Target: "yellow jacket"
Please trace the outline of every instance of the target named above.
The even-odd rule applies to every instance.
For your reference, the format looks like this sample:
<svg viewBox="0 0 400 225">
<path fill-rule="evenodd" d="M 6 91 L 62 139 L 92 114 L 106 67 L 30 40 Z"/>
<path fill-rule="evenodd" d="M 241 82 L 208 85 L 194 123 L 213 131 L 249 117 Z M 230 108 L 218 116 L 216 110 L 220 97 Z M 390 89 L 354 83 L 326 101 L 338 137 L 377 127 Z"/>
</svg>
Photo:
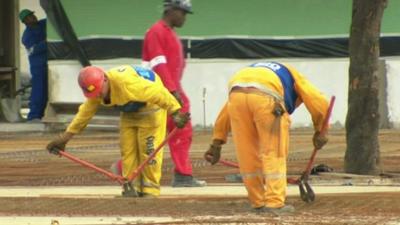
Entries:
<svg viewBox="0 0 400 225">
<path fill-rule="evenodd" d="M 301 103 L 304 103 L 307 109 L 311 114 L 314 127 L 316 131 L 321 129 L 326 112 L 327 114 L 328 103 L 323 94 L 302 75 L 297 70 L 286 64 L 279 64 L 284 66 L 290 73 L 294 81 L 294 85 L 293 89 L 297 96 L 294 104 L 296 109 Z M 277 74 L 272 70 L 268 68 L 260 66 L 253 67 L 249 66 L 238 71 L 230 80 L 228 87 L 230 91 L 234 86 L 245 87 L 254 87 L 269 94 L 275 95 L 279 98 L 283 99 L 284 93 L 284 89 L 281 81 Z M 220 112 L 214 125 L 213 139 L 218 139 L 226 142 L 228 134 L 230 130 L 230 121 L 226 103 Z"/>
<path fill-rule="evenodd" d="M 68 127 L 66 132 L 77 133 L 86 127 L 91 118 L 94 116 L 97 111 L 99 106 L 102 105 L 109 107 L 116 106 L 116 107 L 125 105 L 132 102 L 143 102 L 147 104 L 135 112 L 121 112 L 121 119 L 125 122 L 133 122 L 138 126 L 154 126 L 158 123 L 166 121 L 157 121 L 156 116 L 158 110 L 162 109 L 166 110 L 170 114 L 181 108 L 180 104 L 176 100 L 163 85 L 161 79 L 154 72 L 154 81 L 146 79 L 139 75 L 137 71 L 131 65 L 126 65 L 114 68 L 113 68 L 106 72 L 106 75 L 110 84 L 110 103 L 108 104 L 104 103 L 102 98 L 91 99 L 87 99 L 84 103 L 80 105 L 78 112 Z"/>
</svg>

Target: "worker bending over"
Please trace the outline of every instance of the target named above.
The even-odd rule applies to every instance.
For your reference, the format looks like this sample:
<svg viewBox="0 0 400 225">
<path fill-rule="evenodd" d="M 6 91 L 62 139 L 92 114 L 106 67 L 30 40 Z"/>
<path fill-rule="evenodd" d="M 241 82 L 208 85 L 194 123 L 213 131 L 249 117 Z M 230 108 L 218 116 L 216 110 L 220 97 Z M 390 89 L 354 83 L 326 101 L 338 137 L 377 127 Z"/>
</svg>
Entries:
<svg viewBox="0 0 400 225">
<path fill-rule="evenodd" d="M 106 72 L 99 67 L 89 66 L 82 69 L 79 74 L 78 82 L 87 100 L 80 106 L 77 114 L 69 125 L 65 132 L 48 144 L 47 149 L 52 153 L 57 153 L 64 150 L 67 143 L 73 136 L 83 130 L 101 105 L 115 108 L 120 111 L 120 142 L 123 167 L 122 176 L 127 179 L 137 167 L 147 158 L 164 139 L 166 135 L 166 122 L 167 114 L 171 114 L 175 125 L 179 128 L 184 127 L 190 118 L 190 114 L 179 112 L 181 106 L 175 98 L 163 85 L 161 80 L 156 73 L 150 70 L 139 67 L 124 65 L 112 69 Z M 132 189 L 125 189 L 122 194 L 125 196 L 143 197 L 152 196 L 158 196 L 160 193 L 160 183 L 163 152 L 159 151 L 154 158 L 148 164 L 140 175 L 134 180 L 133 184 L 129 184 Z"/>
<path fill-rule="evenodd" d="M 226 143 L 228 133 L 231 129 L 236 148 L 236 152 L 242 178 L 245 185 L 252 208 L 257 212 L 272 212 L 276 213 L 293 212 L 295 207 L 285 204 L 287 182 L 286 177 L 286 163 L 288 151 L 290 119 L 289 115 L 303 102 L 311 115 L 315 132 L 313 139 L 314 147 L 319 149 L 327 142 L 327 138 L 319 133 L 328 107 L 328 103 L 325 97 L 307 80 L 296 70 L 289 65 L 273 62 L 253 64 L 238 71 L 229 81 L 229 99 L 221 111 L 214 125 L 212 144 L 205 154 L 205 158 L 213 164 L 217 163 L 220 157 L 221 145 Z"/>
</svg>

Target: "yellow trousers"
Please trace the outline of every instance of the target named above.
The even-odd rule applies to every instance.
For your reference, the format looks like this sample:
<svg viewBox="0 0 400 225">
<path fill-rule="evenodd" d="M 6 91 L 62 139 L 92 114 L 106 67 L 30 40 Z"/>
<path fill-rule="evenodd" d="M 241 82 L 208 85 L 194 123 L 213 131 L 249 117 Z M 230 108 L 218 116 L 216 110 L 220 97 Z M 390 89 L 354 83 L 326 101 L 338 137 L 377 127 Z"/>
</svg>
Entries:
<svg viewBox="0 0 400 225">
<path fill-rule="evenodd" d="M 122 173 L 123 177 L 128 177 L 161 143 L 164 139 L 166 134 L 166 110 L 161 109 L 153 115 L 155 122 L 153 120 L 154 126 L 137 126 L 141 123 L 137 123 L 126 115 L 121 116 L 120 133 L 120 139 L 122 162 Z M 157 196 L 160 194 L 160 184 L 162 164 L 163 154 L 163 150 L 160 150 L 156 155 L 145 167 L 143 171 L 134 181 L 134 186 L 137 191 Z"/>
<path fill-rule="evenodd" d="M 229 97 L 228 110 L 231 121 L 232 132 L 241 173 L 245 187 L 246 187 L 251 205 L 255 208 L 265 206 L 273 208 L 281 207 L 285 204 L 287 180 L 286 179 L 286 164 L 288 149 L 290 119 L 288 114 L 284 113 L 281 117 L 277 117 L 272 113 L 275 106 L 275 100 L 270 96 L 251 93 L 246 93 L 232 92 Z"/>
</svg>

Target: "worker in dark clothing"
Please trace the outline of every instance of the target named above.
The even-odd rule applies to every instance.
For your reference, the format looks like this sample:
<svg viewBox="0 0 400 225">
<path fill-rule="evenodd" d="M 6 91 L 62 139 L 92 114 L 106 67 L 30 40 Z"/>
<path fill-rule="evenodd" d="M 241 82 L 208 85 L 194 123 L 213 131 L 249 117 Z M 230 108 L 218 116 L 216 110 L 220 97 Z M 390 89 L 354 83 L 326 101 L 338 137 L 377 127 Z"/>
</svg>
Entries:
<svg viewBox="0 0 400 225">
<path fill-rule="evenodd" d="M 46 32 L 46 19 L 38 20 L 33 11 L 24 8 L 19 14 L 19 18 L 26 26 L 22 36 L 22 42 L 27 50 L 29 56 L 29 60 L 31 77 L 31 83 L 32 85 L 29 106 L 28 121 L 39 121 L 43 117 L 48 97 L 47 76 L 47 55 Z"/>
</svg>

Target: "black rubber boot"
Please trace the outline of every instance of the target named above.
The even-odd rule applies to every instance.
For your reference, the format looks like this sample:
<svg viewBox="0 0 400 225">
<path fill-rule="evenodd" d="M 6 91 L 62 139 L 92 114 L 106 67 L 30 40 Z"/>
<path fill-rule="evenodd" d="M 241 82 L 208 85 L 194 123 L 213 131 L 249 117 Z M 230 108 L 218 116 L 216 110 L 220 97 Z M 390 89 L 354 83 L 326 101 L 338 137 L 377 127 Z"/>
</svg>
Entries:
<svg viewBox="0 0 400 225">
<path fill-rule="evenodd" d="M 188 175 L 184 175 L 177 173 L 175 173 L 171 186 L 174 187 L 203 187 L 207 185 L 206 181 L 200 180 L 198 180 L 192 176 Z"/>
<path fill-rule="evenodd" d="M 130 182 L 126 182 L 123 184 L 123 188 L 122 195 L 124 197 L 139 197 L 138 193 L 137 192 L 132 185 L 132 183 Z"/>
</svg>

